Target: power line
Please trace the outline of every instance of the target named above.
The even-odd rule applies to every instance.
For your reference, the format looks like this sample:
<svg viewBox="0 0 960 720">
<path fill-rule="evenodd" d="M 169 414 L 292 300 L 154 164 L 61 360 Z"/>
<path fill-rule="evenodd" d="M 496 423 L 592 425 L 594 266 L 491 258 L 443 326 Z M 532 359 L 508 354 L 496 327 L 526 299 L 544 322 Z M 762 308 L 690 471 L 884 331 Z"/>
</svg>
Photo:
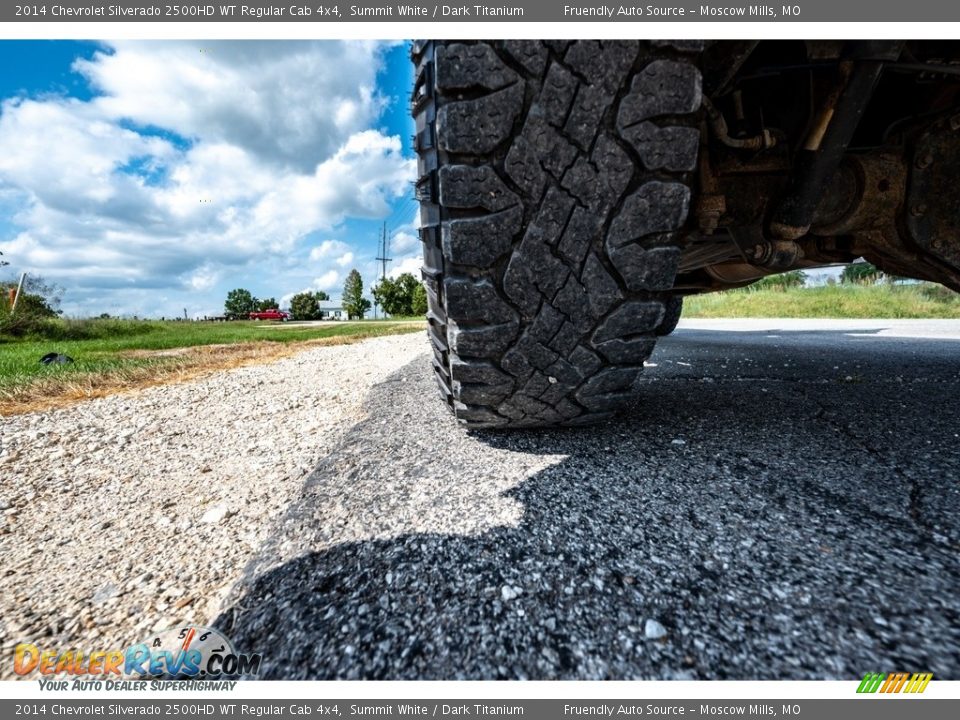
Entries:
<svg viewBox="0 0 960 720">
<path fill-rule="evenodd" d="M 392 212 L 388 215 L 386 219 L 388 223 L 392 221 L 402 214 L 413 198 L 404 198 L 400 205 L 394 207 Z"/>
<path fill-rule="evenodd" d="M 394 209 L 394 212 L 385 220 L 393 229 L 407 223 L 402 218 L 413 209 L 414 205 L 417 201 L 415 197 L 411 197 L 406 199 L 403 204 Z"/>
</svg>

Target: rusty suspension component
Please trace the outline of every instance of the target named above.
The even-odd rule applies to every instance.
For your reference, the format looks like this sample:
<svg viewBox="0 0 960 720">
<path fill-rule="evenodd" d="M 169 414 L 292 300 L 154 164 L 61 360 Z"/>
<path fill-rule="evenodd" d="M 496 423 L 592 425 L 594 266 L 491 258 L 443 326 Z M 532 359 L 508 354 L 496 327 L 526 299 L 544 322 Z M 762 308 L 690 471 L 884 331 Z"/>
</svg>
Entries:
<svg viewBox="0 0 960 720">
<path fill-rule="evenodd" d="M 847 58 L 841 63 L 836 83 L 818 113 L 801 150 L 797 154 L 794 171 L 787 189 L 775 210 L 770 225 L 770 231 L 774 236 L 785 239 L 798 239 L 808 232 L 825 187 L 837 170 L 869 101 L 885 61 L 897 59 L 903 43 L 892 41 L 860 41 L 853 44 Z"/>
</svg>

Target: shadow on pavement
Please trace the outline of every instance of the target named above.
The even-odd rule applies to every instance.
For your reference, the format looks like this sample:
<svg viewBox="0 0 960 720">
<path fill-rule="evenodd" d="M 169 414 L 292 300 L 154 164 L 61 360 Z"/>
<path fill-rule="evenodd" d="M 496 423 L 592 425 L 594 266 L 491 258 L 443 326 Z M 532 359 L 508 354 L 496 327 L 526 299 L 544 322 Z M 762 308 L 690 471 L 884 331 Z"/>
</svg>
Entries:
<svg viewBox="0 0 960 720">
<path fill-rule="evenodd" d="M 636 407 L 617 423 L 576 430 L 470 434 L 457 427 L 437 400 L 425 358 L 372 389 L 365 418 L 313 473 L 302 494 L 216 623 L 242 652 L 263 652 L 266 678 L 417 679 L 744 679 L 857 678 L 869 671 L 931 671 L 939 679 L 960 677 L 958 438 L 957 369 L 945 346 L 845 340 L 817 332 L 802 340 L 686 330 L 662 343 L 644 380 Z"/>
</svg>

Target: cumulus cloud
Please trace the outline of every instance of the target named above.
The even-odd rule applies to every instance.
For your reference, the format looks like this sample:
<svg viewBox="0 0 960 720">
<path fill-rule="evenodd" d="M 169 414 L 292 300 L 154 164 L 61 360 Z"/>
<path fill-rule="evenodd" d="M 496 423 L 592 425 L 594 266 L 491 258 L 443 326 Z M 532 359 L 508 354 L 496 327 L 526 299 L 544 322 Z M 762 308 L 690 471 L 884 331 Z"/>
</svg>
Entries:
<svg viewBox="0 0 960 720">
<path fill-rule="evenodd" d="M 221 274 L 218 270 L 206 265 L 190 273 L 188 280 L 190 287 L 199 291 L 206 291 L 211 289 L 221 279 Z"/>
<path fill-rule="evenodd" d="M 346 277 L 341 277 L 340 273 L 334 270 L 329 270 L 313 280 L 312 285 L 314 289 L 321 290 L 329 292 L 336 289 L 342 289 L 342 284 Z"/>
<path fill-rule="evenodd" d="M 355 255 L 351 248 L 347 243 L 337 240 L 324 240 L 318 246 L 314 247 L 310 250 L 309 257 L 310 261 L 325 263 L 333 262 L 340 267 L 346 267 L 354 262 Z"/>
<path fill-rule="evenodd" d="M 417 234 L 408 230 L 402 230 L 395 233 L 391 239 L 391 248 L 398 253 L 408 253 L 413 250 L 420 250 L 421 243 Z"/>
<path fill-rule="evenodd" d="M 261 260 L 267 252 L 288 254 L 313 233 L 329 231 L 349 218 L 374 218 L 386 215 L 393 200 L 407 192 L 416 164 L 403 155 L 400 139 L 370 128 L 387 102 L 376 90 L 376 77 L 382 61 L 378 45 L 366 42 L 220 42 L 212 43 L 123 41 L 74 64 L 98 94 L 88 101 L 56 96 L 7 99 L 0 104 L 0 190 L 5 206 L 16 207 L 9 220 L 18 230 L 0 239 L 0 249 L 22 266 L 69 285 L 67 300 L 94 296 L 101 290 L 159 288 L 205 291 L 230 274 L 230 268 Z M 355 260 L 352 248 L 339 241 L 326 241 L 310 251 L 310 259 L 345 269 Z M 336 286 L 340 273 L 322 266 L 314 286 L 324 290 Z"/>
<path fill-rule="evenodd" d="M 395 278 L 404 273 L 409 273 L 419 280 L 421 277 L 421 270 L 423 263 L 421 255 L 420 254 L 398 258 L 387 274 L 390 278 Z"/>
<path fill-rule="evenodd" d="M 198 138 L 239 147 L 271 163 L 296 166 L 306 173 L 336 151 L 348 137 L 373 123 L 387 101 L 375 89 L 378 46 L 375 42 L 312 42 L 308 41 L 195 43 L 190 41 L 154 42 L 121 41 L 89 60 L 79 59 L 74 66 L 102 95 L 91 104 L 104 116 L 165 128 L 187 138 Z"/>
<path fill-rule="evenodd" d="M 311 261 L 320 261 L 340 255 L 350 250 L 350 246 L 341 241 L 329 239 L 323 241 L 315 247 L 311 248 L 309 256 Z"/>
</svg>

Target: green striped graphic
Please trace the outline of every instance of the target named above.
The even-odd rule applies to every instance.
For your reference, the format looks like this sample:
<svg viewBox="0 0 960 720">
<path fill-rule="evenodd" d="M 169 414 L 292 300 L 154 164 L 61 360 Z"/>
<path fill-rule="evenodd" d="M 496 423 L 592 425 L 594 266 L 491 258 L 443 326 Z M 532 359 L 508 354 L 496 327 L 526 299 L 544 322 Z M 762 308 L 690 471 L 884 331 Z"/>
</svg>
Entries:
<svg viewBox="0 0 960 720">
<path fill-rule="evenodd" d="M 885 676 L 883 673 L 872 673 L 868 672 L 864 676 L 856 692 L 859 693 L 876 693 Z"/>
</svg>

